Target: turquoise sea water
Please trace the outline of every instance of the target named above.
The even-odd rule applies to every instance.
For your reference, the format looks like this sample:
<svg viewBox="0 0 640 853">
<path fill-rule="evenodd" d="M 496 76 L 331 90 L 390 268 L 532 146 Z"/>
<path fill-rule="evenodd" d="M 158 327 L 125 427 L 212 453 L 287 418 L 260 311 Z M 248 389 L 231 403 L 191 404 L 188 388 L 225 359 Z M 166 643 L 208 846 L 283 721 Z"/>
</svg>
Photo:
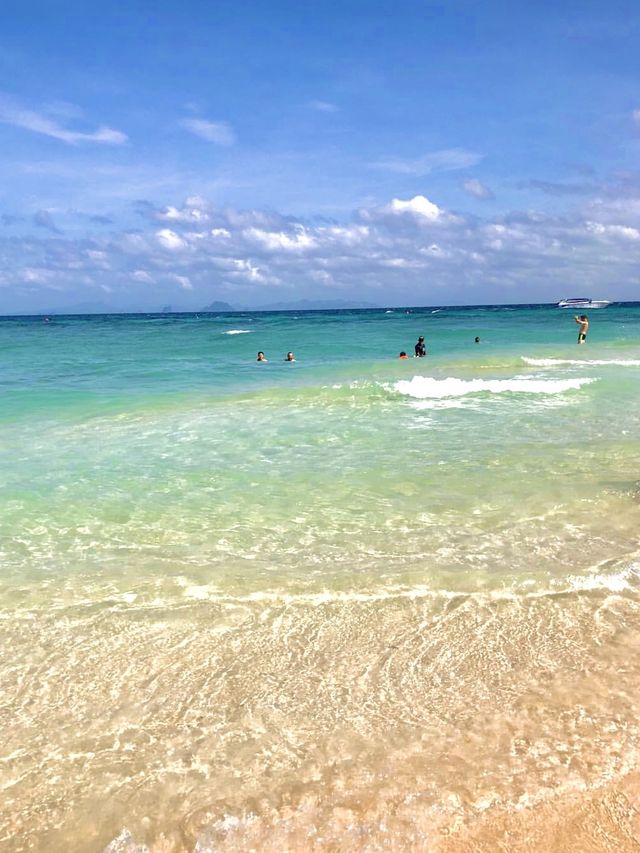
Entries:
<svg viewBox="0 0 640 853">
<path fill-rule="evenodd" d="M 102 588 L 147 597 L 185 595 L 181 585 L 233 592 L 336 589 L 364 590 L 392 583 L 466 589 L 534 581 L 543 585 L 571 570 L 580 575 L 593 563 L 593 548 L 605 559 L 601 513 L 632 500 L 636 487 L 640 406 L 640 306 L 622 305 L 594 312 L 587 346 L 576 347 L 576 326 L 570 313 L 550 307 L 447 309 L 210 315 L 135 315 L 6 319 L 0 322 L 3 403 L 0 418 L 4 507 L 0 531 L 4 566 L 2 594 L 73 596 Z M 403 349 L 412 355 L 417 334 L 425 334 L 429 357 L 402 362 L 395 357 Z M 571 530 L 587 537 L 576 553 Z M 266 351 L 268 364 L 255 363 L 257 349 Z M 295 365 L 283 361 L 287 350 L 295 351 Z"/>
<path fill-rule="evenodd" d="M 98 849 L 127 825 L 148 841 L 158 826 L 152 803 L 184 818 L 177 845 L 215 834 L 211 849 L 221 849 L 220 821 L 260 814 L 229 781 L 251 768 L 256 779 L 278 756 L 302 753 L 306 721 L 293 726 L 288 748 L 257 768 L 255 753 L 225 752 L 225 772 L 214 769 L 221 723 L 209 705 L 208 750 L 198 753 L 202 776 L 189 787 L 170 759 L 131 739 L 140 766 L 123 780 L 149 797 L 141 803 L 106 792 L 104 779 L 118 779 L 126 754 L 92 741 L 97 732 L 143 731 L 175 695 L 177 674 L 143 702 L 157 655 L 170 655 L 168 637 L 219 636 L 236 630 L 235 659 L 256 660 L 269 644 L 261 632 L 268 622 L 274 638 L 294 608 L 356 607 L 349 624 L 360 624 L 363 607 L 419 606 L 473 595 L 478 609 L 506 596 L 520 608 L 542 595 L 570 596 L 520 637 L 527 644 L 561 620 L 576 649 L 582 641 L 570 634 L 584 618 L 585 595 L 620 595 L 626 604 L 637 594 L 638 486 L 640 475 L 640 303 L 593 310 L 587 344 L 579 347 L 572 314 L 549 306 L 530 306 L 210 315 L 136 315 L 0 319 L 0 476 L 2 483 L 0 606 L 4 631 L 3 683 L 19 695 L 27 681 L 35 693 L 15 718 L 32 727 L 56 720 L 55 750 L 35 745 L 18 725 L 10 737 L 16 768 L 2 827 L 23 818 L 24 843 L 50 850 L 75 848 Z M 326 614 L 320 623 L 300 621 L 323 667 L 336 679 L 320 636 L 333 617 Z M 100 699 L 92 694 L 109 659 L 133 662 L 126 689 L 111 672 Z M 96 798 L 113 803 L 104 822 L 91 822 L 85 793 L 94 789 Z M 70 706 L 52 699 L 71 685 L 82 693 L 71 728 L 64 723 Z M 185 744 L 179 715 L 165 721 L 164 744 Z M 484 624 L 477 611 L 455 642 L 464 647 Z M 293 757 L 286 781 L 265 783 L 265 790 L 298 790 Z M 400 349 L 411 355 L 418 334 L 426 336 L 427 358 L 400 361 Z M 290 704 L 302 703 L 309 676 L 303 652 L 288 661 L 308 679 Z M 65 805 L 38 812 L 53 787 L 64 792 Z M 244 702 L 225 681 L 229 721 Z M 207 820 L 192 818 L 196 788 L 209 809 Z M 362 746 L 361 760 L 375 777 L 376 759 Z M 377 712 L 353 728 L 364 739 Z M 134 638 L 128 650 L 113 646 L 125 633 Z M 342 675 L 346 696 L 357 668 Z M 273 704 L 259 716 L 269 731 Z M 263 815 L 262 843 L 274 830 Z M 257 725 L 257 711 L 234 732 Z M 314 749 L 325 742 L 322 727 L 314 734 Z M 469 703 L 481 701 L 465 680 Z M 111 758 L 95 770 L 102 747 Z M 79 657 L 51 651 L 60 643 Z M 255 363 L 257 350 L 266 352 L 267 364 Z M 94 673 L 81 671 L 86 652 Z M 387 697 L 405 676 L 385 686 Z M 102 630 L 105 646 L 91 644 Z M 214 652 L 201 648 L 201 664 Z"/>
</svg>

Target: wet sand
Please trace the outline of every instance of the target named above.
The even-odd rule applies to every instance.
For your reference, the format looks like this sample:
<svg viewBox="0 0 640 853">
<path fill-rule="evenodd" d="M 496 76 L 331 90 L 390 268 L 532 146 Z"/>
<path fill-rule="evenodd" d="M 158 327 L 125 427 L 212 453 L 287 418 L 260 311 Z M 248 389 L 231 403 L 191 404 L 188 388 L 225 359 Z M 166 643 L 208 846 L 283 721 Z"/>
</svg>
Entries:
<svg viewBox="0 0 640 853">
<path fill-rule="evenodd" d="M 0 844 L 11 850 L 73 851 L 118 850 L 197 851 L 218 850 L 518 850 L 637 850 L 640 608 L 636 593 L 597 590 L 533 596 L 444 595 L 324 602 L 209 601 L 173 609 L 81 606 L 56 614 L 33 612 L 1 622 L 4 758 L 1 765 Z"/>
</svg>

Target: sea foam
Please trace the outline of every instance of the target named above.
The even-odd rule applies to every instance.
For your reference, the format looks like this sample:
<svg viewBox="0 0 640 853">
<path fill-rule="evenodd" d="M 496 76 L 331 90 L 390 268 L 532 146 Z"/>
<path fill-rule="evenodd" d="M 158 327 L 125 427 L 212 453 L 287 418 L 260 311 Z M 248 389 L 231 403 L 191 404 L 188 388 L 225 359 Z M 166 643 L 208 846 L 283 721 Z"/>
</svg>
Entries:
<svg viewBox="0 0 640 853">
<path fill-rule="evenodd" d="M 640 360 L 636 359 L 614 359 L 610 360 L 596 359 L 585 359 L 581 360 L 548 358 L 531 358 L 522 356 L 522 361 L 530 366 L 551 367 L 567 365 L 572 366 L 583 366 L 587 367 L 594 366 L 630 366 L 635 367 L 640 366 Z"/>
<path fill-rule="evenodd" d="M 568 584 L 571 591 L 582 592 L 606 590 L 612 592 L 637 591 L 640 575 L 640 565 L 634 563 L 618 572 L 611 574 L 596 574 L 580 576 L 568 576 L 563 583 Z"/>
<path fill-rule="evenodd" d="M 251 333 L 251 330 L 234 329 L 224 332 L 223 334 L 229 335 L 233 335 Z"/>
<path fill-rule="evenodd" d="M 597 380 L 592 378 L 561 379 L 555 380 L 516 377 L 508 379 L 472 379 L 468 380 L 451 377 L 442 379 L 420 376 L 415 376 L 410 380 L 400 380 L 393 385 L 393 389 L 404 395 L 419 399 L 436 399 L 465 396 L 470 394 L 487 393 L 497 394 L 507 392 L 537 394 L 556 394 L 578 389 Z"/>
</svg>

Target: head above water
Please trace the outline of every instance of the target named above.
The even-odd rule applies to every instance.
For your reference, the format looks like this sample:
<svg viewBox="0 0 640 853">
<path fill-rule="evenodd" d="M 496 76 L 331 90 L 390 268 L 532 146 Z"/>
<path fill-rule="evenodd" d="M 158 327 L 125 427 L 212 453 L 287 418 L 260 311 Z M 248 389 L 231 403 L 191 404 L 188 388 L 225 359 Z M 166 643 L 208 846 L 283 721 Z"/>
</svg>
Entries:
<svg viewBox="0 0 640 853">
<path fill-rule="evenodd" d="M 286 361 L 295 361 L 295 358 L 293 352 L 289 351 L 286 356 Z"/>
<path fill-rule="evenodd" d="M 263 351 L 259 351 L 257 355 L 257 361 L 266 361 L 265 355 Z"/>
<path fill-rule="evenodd" d="M 478 336 L 476 336 L 474 340 L 475 340 L 475 343 L 480 343 L 480 337 Z"/>
</svg>

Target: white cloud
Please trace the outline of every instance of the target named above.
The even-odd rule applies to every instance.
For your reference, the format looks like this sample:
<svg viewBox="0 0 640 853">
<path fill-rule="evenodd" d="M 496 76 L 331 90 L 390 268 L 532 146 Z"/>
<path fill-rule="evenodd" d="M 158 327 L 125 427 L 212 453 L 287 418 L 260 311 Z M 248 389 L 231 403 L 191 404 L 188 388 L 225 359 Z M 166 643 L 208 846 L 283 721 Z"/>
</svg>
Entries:
<svg viewBox="0 0 640 853">
<path fill-rule="evenodd" d="M 182 289 L 187 290 L 193 290 L 193 286 L 188 276 L 174 274 L 172 278 Z"/>
<path fill-rule="evenodd" d="M 149 273 L 143 270 L 136 270 L 131 273 L 131 279 L 137 282 L 153 284 L 154 280 Z"/>
<path fill-rule="evenodd" d="M 84 132 L 69 130 L 50 118 L 31 110 L 24 109 L 7 99 L 1 99 L 0 104 L 0 121 L 7 124 L 57 139 L 70 144 L 89 142 L 113 145 L 121 145 L 127 141 L 127 135 L 117 130 L 103 126 L 92 132 Z"/>
<path fill-rule="evenodd" d="M 492 219 L 455 215 L 424 195 L 391 199 L 387 204 L 370 204 L 342 223 L 294 218 L 273 211 L 218 209 L 203 199 L 188 198 L 183 205 L 147 209 L 147 224 L 136 231 L 106 234 L 99 228 L 92 238 L 78 236 L 70 218 L 68 231 L 52 240 L 50 234 L 34 232 L 28 219 L 22 225 L 30 235 L 0 237 L 5 277 L 9 272 L 16 292 L 43 293 L 43 307 L 49 304 L 51 288 L 74 292 L 75 302 L 82 301 L 81 291 L 92 288 L 113 287 L 112 302 L 138 299 L 151 308 L 179 299 L 196 310 L 216 298 L 232 298 L 238 305 L 266 300 L 269 289 L 286 289 L 291 298 L 323 298 L 323 293 L 380 302 L 382 292 L 393 293 L 396 304 L 452 302 L 555 300 L 558 280 L 565 290 L 588 285 L 591 292 L 605 291 L 608 298 L 633 298 L 640 266 L 640 186 L 637 198 L 604 196 L 570 213 L 517 212 Z M 189 211 L 207 211 L 207 218 L 199 221 Z M 157 221 L 169 213 L 159 230 Z"/>
<path fill-rule="evenodd" d="M 329 113 L 333 113 L 337 112 L 339 108 L 335 104 L 321 100 L 312 100 L 309 104 L 310 107 L 315 110 L 321 112 Z"/>
<path fill-rule="evenodd" d="M 463 189 L 470 195 L 479 199 L 489 199 L 494 197 L 492 190 L 478 179 L 476 178 L 471 178 L 463 181 Z"/>
<path fill-rule="evenodd" d="M 265 280 L 259 268 L 247 259 L 239 259 L 231 258 L 226 265 L 230 268 L 232 276 L 238 276 L 254 282 L 261 282 Z"/>
<path fill-rule="evenodd" d="M 361 225 L 354 225 L 350 226 L 333 226 L 325 227 L 319 226 L 318 231 L 319 235 L 328 240 L 348 246 L 353 246 L 364 243 L 369 236 L 370 232 L 369 226 Z"/>
<path fill-rule="evenodd" d="M 624 225 L 614 224 L 604 224 L 597 222 L 588 221 L 585 228 L 592 233 L 601 236 L 621 237 L 627 240 L 640 240 L 640 230 L 636 228 Z"/>
<path fill-rule="evenodd" d="M 26 267 L 22 271 L 21 277 L 24 282 L 35 284 L 47 284 L 52 278 L 52 271 L 50 270 L 39 268 Z"/>
<path fill-rule="evenodd" d="M 163 247 L 172 251 L 179 251 L 184 249 L 187 247 L 187 243 L 173 230 L 167 228 L 159 230 L 156 234 L 158 241 Z"/>
<path fill-rule="evenodd" d="M 154 213 L 155 218 L 162 221 L 187 222 L 200 222 L 205 221 L 208 217 L 207 213 L 198 208 L 186 209 L 179 209 L 173 206 L 167 206 L 164 210 Z"/>
<path fill-rule="evenodd" d="M 261 229 L 255 228 L 246 229 L 245 233 L 248 238 L 261 244 L 269 251 L 301 252 L 314 248 L 316 241 L 303 226 L 298 226 L 295 230 L 292 235 L 282 232 L 268 232 Z"/>
<path fill-rule="evenodd" d="M 391 202 L 387 209 L 391 214 L 402 214 L 407 213 L 424 218 L 431 221 L 437 221 L 442 215 L 443 211 L 434 203 L 422 195 L 418 195 L 407 201 L 395 198 Z"/>
<path fill-rule="evenodd" d="M 183 119 L 179 124 L 193 134 L 207 141 L 223 146 L 230 146 L 234 144 L 236 140 L 235 134 L 231 126 L 226 122 L 214 122 L 202 119 Z"/>
<path fill-rule="evenodd" d="M 412 269 L 424 267 L 424 263 L 417 261 L 401 257 L 394 257 L 392 258 L 386 258 L 381 261 L 381 265 L 386 267 L 400 269 Z"/>
<path fill-rule="evenodd" d="M 467 168 L 477 165 L 482 159 L 483 155 L 460 148 L 454 148 L 434 151 L 413 159 L 393 158 L 382 159 L 369 164 L 374 168 L 381 169 L 407 175 L 421 176 L 440 171 L 453 171 Z"/>
</svg>

